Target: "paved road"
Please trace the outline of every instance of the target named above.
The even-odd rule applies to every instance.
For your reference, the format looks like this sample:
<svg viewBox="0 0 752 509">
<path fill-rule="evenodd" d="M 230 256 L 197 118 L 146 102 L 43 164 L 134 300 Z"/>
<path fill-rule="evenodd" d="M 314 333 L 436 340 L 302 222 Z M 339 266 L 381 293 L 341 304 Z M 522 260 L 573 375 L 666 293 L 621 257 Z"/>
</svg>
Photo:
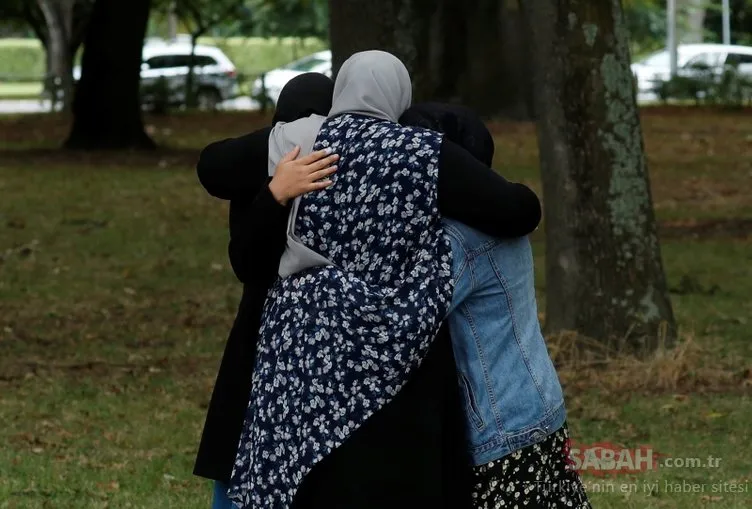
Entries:
<svg viewBox="0 0 752 509">
<path fill-rule="evenodd" d="M 18 114 L 39 113 L 49 111 L 50 109 L 49 101 L 29 100 L 0 100 L 0 114 Z"/>
<path fill-rule="evenodd" d="M 23 114 L 42 113 L 49 112 L 51 108 L 50 101 L 46 100 L 42 101 L 38 100 L 0 100 L 0 115 L 5 114 Z M 241 97 L 221 104 L 221 108 L 226 110 L 239 111 L 250 111 L 259 109 L 258 103 L 247 97 Z"/>
</svg>

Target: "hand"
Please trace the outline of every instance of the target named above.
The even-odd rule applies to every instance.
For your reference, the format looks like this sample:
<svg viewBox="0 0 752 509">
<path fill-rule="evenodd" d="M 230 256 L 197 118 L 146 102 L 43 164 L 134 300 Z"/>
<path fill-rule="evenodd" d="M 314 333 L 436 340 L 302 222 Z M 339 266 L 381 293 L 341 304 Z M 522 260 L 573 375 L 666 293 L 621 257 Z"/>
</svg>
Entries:
<svg viewBox="0 0 752 509">
<path fill-rule="evenodd" d="M 321 150 L 297 160 L 296 159 L 300 152 L 300 147 L 296 147 L 282 158 L 276 167 L 274 176 L 269 184 L 269 188 L 276 201 L 285 206 L 289 200 L 312 191 L 324 189 L 330 186 L 332 182 L 328 177 L 334 173 L 337 168 L 334 164 L 339 158 L 337 154 L 332 154 L 327 150 Z"/>
</svg>

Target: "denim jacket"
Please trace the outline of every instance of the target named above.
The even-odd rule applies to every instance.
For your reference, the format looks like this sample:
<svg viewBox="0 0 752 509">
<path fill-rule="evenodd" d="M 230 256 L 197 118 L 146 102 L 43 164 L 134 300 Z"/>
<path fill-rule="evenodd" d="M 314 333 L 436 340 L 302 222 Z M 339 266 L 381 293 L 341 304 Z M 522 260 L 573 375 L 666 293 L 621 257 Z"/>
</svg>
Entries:
<svg viewBox="0 0 752 509">
<path fill-rule="evenodd" d="M 527 446 L 540 442 L 563 425 L 566 417 L 561 386 L 541 332 L 536 303 L 532 249 L 528 237 L 502 240 L 485 235 L 459 222 L 445 219 L 445 231 L 452 245 L 454 289 L 452 308 L 448 318 L 458 371 L 458 379 L 464 399 L 469 449 L 475 466 L 485 464 Z"/>
</svg>

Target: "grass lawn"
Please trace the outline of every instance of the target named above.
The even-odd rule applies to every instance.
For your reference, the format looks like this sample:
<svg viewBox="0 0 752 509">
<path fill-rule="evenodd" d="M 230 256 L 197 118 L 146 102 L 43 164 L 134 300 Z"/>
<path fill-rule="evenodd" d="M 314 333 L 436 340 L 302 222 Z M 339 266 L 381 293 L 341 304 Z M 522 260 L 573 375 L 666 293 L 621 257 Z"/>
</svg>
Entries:
<svg viewBox="0 0 752 509">
<path fill-rule="evenodd" d="M 36 508 L 209 508 L 210 484 L 190 474 L 219 359 L 241 294 L 227 261 L 226 205 L 208 197 L 198 185 L 193 169 L 199 147 L 212 140 L 249 131 L 265 121 L 260 116 L 245 114 L 187 115 L 148 120 L 149 130 L 166 148 L 151 154 L 70 155 L 51 151 L 65 136 L 68 124 L 57 116 L 0 118 L 0 423 L 0 509 Z M 752 449 L 748 440 L 752 409 L 752 345 L 749 327 L 752 314 L 752 130 L 744 114 L 657 109 L 644 112 L 647 149 L 665 262 L 682 337 L 679 347 L 642 361 L 617 356 L 603 369 L 568 355 L 568 338 L 551 338 L 550 346 L 565 386 L 573 440 L 586 444 L 606 442 L 632 448 L 644 445 L 660 456 L 664 467 L 633 475 L 612 477 L 584 476 L 595 508 L 640 509 L 712 507 L 738 509 L 752 507 Z M 529 124 L 496 123 L 498 165 L 509 178 L 526 180 L 538 189 L 535 131 Z M 717 467 L 667 467 L 666 458 L 678 463 L 710 456 L 721 459 Z M 534 239 L 541 302 L 544 296 L 542 235 Z"/>
</svg>

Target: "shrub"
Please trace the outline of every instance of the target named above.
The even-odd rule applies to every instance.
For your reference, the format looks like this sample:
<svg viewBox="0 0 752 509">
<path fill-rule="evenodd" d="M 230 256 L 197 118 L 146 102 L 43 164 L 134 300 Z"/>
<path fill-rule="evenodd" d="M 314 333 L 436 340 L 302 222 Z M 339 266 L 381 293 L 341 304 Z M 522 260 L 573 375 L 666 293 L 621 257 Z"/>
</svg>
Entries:
<svg viewBox="0 0 752 509">
<path fill-rule="evenodd" d="M 45 56 L 43 48 L 38 40 L 28 39 L 4 39 L 0 41 L 0 81 L 41 81 L 45 73 Z"/>
<path fill-rule="evenodd" d="M 273 39 L 232 37 L 223 39 L 213 38 L 200 39 L 199 43 L 215 45 L 221 48 L 234 63 L 240 72 L 246 75 L 249 79 L 258 77 L 262 73 L 286 64 L 294 60 L 327 48 L 326 42 L 316 39 L 307 39 L 303 40 L 292 38 Z"/>
<path fill-rule="evenodd" d="M 658 83 L 654 91 L 663 102 L 671 100 L 685 101 L 690 100 L 698 104 L 708 104 L 731 107 L 740 107 L 752 105 L 752 76 L 743 74 L 731 67 L 726 67 L 720 74 L 716 74 L 712 69 L 698 69 L 690 76 L 677 76 L 667 81 Z"/>
</svg>

